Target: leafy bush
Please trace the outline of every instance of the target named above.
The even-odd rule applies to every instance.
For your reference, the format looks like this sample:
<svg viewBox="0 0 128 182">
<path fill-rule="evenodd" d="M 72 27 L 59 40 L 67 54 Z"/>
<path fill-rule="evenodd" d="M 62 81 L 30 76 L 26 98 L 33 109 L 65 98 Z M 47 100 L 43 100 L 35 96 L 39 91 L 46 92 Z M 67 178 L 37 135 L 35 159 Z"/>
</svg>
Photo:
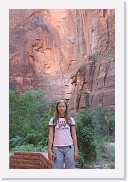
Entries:
<svg viewBox="0 0 128 182">
<path fill-rule="evenodd" d="M 93 118 L 94 134 L 95 140 L 94 140 L 96 148 L 97 157 L 97 161 L 105 160 L 102 158 L 105 158 L 108 163 L 111 163 L 112 161 L 112 166 L 110 167 L 114 166 L 114 160 L 115 152 L 113 151 L 108 150 L 108 147 L 106 146 L 106 142 L 114 141 L 115 139 L 115 113 L 111 111 L 107 111 L 106 108 L 102 107 L 96 107 L 95 109 L 94 107 Z"/>
<path fill-rule="evenodd" d="M 78 163 L 84 163 L 89 164 L 93 163 L 93 164 L 98 162 L 100 163 L 103 158 L 106 158 L 109 164 L 110 162 L 111 164 L 111 169 L 114 165 L 114 155 L 115 155 L 114 151 L 110 151 L 106 146 L 106 142 L 114 141 L 115 123 L 115 116 L 114 112 L 108 111 L 107 112 L 106 108 L 101 107 L 97 107 L 92 110 L 92 111 L 88 109 L 81 111 L 78 112 L 76 119 L 76 127 L 78 143 L 78 147 L 80 152 L 80 158 L 78 161 Z"/>
<path fill-rule="evenodd" d="M 112 139 L 115 141 L 114 138 L 115 140 L 115 112 L 109 112 L 107 115 L 107 120 L 109 131 L 109 135 L 111 138 Z"/>
<path fill-rule="evenodd" d="M 46 103 L 45 93 L 43 90 L 29 91 L 28 91 L 21 95 L 19 95 L 12 90 L 10 90 L 9 95 L 10 100 L 9 101 L 10 108 L 9 109 L 9 137 L 12 144 L 11 140 L 17 136 L 17 137 L 24 138 L 26 143 L 31 144 L 35 146 L 39 146 L 39 143 L 43 148 L 46 144 L 47 146 L 48 136 L 48 120 L 49 122 L 51 116 L 51 112 L 49 112 L 49 108 L 47 102 Z M 16 145 L 10 145 L 10 147 L 13 147 L 17 145 L 19 146 L 18 141 Z"/>
<path fill-rule="evenodd" d="M 15 91 L 11 90 L 9 92 L 9 138 L 12 139 L 10 138 L 15 138 L 15 136 L 19 136 L 19 132 L 23 125 L 24 119 L 25 121 L 26 115 L 28 113 L 26 113 L 32 100 L 32 97 L 29 95 L 25 96 L 16 94 Z"/>
<path fill-rule="evenodd" d="M 97 135 L 104 136 L 108 134 L 108 127 L 106 118 L 106 114 L 107 112 L 105 108 L 104 107 L 100 107 L 99 105 L 99 107 L 95 107 L 94 109 L 93 116 L 93 124 L 95 131 L 95 135 Z"/>
<path fill-rule="evenodd" d="M 54 100 L 50 108 L 48 107 L 47 100 L 45 96 L 45 92 L 42 90 L 28 91 L 21 95 L 19 95 L 12 90 L 10 90 L 9 95 L 9 137 L 10 141 L 9 142 L 9 146 L 11 151 L 42 151 L 47 150 L 48 138 L 48 122 L 53 115 L 55 110 L 55 102 Z M 79 152 L 80 156 L 78 162 L 79 163 L 93 163 L 100 160 L 103 154 L 107 157 L 107 158 L 110 163 L 110 168 L 114 168 L 114 151 L 110 152 L 110 151 L 106 149 L 105 142 L 109 140 L 110 141 L 114 141 L 115 133 L 115 112 L 108 112 L 105 108 L 101 107 L 96 107 L 93 112 L 88 109 L 84 110 L 78 112 L 76 119 L 76 128 L 78 143 Z"/>
<path fill-rule="evenodd" d="M 28 144 L 32 144 L 37 145 L 41 139 L 42 138 L 42 134 L 40 133 L 37 132 L 39 131 L 31 130 L 32 131 L 28 133 L 26 137 L 26 141 Z"/>
<path fill-rule="evenodd" d="M 32 144 L 28 144 L 26 145 L 17 146 L 13 148 L 12 148 L 10 152 L 44 152 L 44 151 L 43 147 L 39 146 L 35 146 Z"/>
<path fill-rule="evenodd" d="M 17 136 L 14 138 L 12 138 L 9 142 L 9 148 L 14 148 L 17 144 L 19 146 L 25 144 L 26 144 L 25 138 Z"/>
<path fill-rule="evenodd" d="M 79 149 L 83 152 L 84 159 L 86 163 L 90 163 L 96 159 L 96 154 L 94 142 L 94 129 L 92 123 L 93 116 L 91 112 L 88 110 L 81 110 L 83 111 L 79 111 L 79 112 L 76 119 L 77 123 L 76 121 L 76 129 L 77 133 L 78 145 Z"/>
<path fill-rule="evenodd" d="M 78 160 L 75 161 L 75 166 L 76 164 L 77 168 L 82 168 L 82 167 L 85 162 L 85 160 L 83 152 L 80 148 L 78 149 L 79 155 Z"/>
<path fill-rule="evenodd" d="M 98 106 L 100 107 L 96 107 L 94 108 L 93 117 L 93 122 L 95 137 L 104 138 L 106 138 L 106 140 L 114 140 L 115 136 L 115 113 L 111 111 L 107 111 L 106 108 L 102 107 Z"/>
</svg>

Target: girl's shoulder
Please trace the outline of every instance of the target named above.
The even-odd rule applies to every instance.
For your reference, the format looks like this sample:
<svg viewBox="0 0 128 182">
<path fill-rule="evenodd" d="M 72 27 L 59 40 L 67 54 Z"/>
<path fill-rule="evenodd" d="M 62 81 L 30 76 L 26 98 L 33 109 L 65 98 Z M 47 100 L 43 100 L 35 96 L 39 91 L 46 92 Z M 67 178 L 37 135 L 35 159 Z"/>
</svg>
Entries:
<svg viewBox="0 0 128 182">
<path fill-rule="evenodd" d="M 71 121 L 71 125 L 75 125 L 75 121 L 73 117 L 70 117 Z"/>
<path fill-rule="evenodd" d="M 69 118 L 72 120 L 74 120 L 74 118 L 72 117 Z"/>
<path fill-rule="evenodd" d="M 51 116 L 50 121 L 53 121 L 54 119 L 54 117 L 52 117 Z"/>
<path fill-rule="evenodd" d="M 49 120 L 49 125 L 53 126 L 54 124 L 54 117 L 51 117 L 50 122 Z"/>
</svg>

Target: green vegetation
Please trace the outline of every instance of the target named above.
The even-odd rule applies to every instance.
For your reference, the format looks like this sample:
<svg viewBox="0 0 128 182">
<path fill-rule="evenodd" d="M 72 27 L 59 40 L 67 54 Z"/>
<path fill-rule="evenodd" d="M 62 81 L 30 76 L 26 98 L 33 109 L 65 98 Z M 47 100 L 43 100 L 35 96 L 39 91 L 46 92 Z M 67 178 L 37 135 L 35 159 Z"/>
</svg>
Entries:
<svg viewBox="0 0 128 182">
<path fill-rule="evenodd" d="M 28 91 L 21 95 L 19 95 L 12 90 L 10 90 L 9 97 L 9 137 L 10 141 L 9 142 L 10 151 L 15 147 L 17 147 L 23 145 L 30 145 L 31 150 L 33 151 L 35 147 L 43 147 L 47 146 L 48 136 L 48 122 L 53 114 L 49 111 L 48 103 L 47 105 L 45 97 L 45 93 L 43 90 L 29 91 Z M 28 149 L 26 148 L 25 152 Z M 20 148 L 23 149 L 23 148 L 24 147 Z M 33 145 L 33 150 L 32 148 Z"/>
<path fill-rule="evenodd" d="M 54 114 L 55 110 L 56 101 L 51 102 L 50 107 L 48 104 L 45 96 L 46 94 L 44 90 L 28 91 L 21 95 L 17 94 L 14 90 L 10 90 L 9 95 L 9 144 L 10 152 L 19 151 L 30 151 L 47 152 L 48 136 L 48 123 L 50 119 Z M 78 112 L 75 118 L 76 122 L 76 129 L 78 141 L 79 155 L 79 160 L 76 162 L 81 165 L 85 163 L 86 164 L 98 164 L 104 161 L 109 163 L 109 168 L 114 168 L 115 164 L 115 157 L 114 146 L 113 148 L 108 144 L 114 144 L 115 138 L 115 113 L 108 111 L 103 107 L 95 107 L 93 110 L 89 109 L 82 110 Z"/>
<path fill-rule="evenodd" d="M 98 164 L 104 161 L 106 164 L 106 162 L 111 163 L 110 168 L 114 168 L 115 154 L 114 149 L 112 150 L 109 146 L 108 144 L 115 141 L 115 113 L 113 112 L 108 111 L 103 107 L 97 107 L 92 111 L 89 109 L 83 110 L 78 112 L 76 119 L 76 129 L 77 133 L 78 143 L 79 152 L 81 156 L 78 161 L 78 164 L 81 164 L 81 162 L 87 164 Z"/>
<path fill-rule="evenodd" d="M 89 61 L 90 59 L 94 61 L 95 62 L 99 61 L 99 55 L 98 57 L 99 52 L 97 50 L 96 52 L 88 56 Z"/>
<path fill-rule="evenodd" d="M 77 133 L 78 143 L 80 151 L 83 153 L 84 158 L 84 162 L 89 163 L 90 161 L 94 161 L 96 159 L 96 155 L 94 141 L 94 129 L 92 123 L 93 116 L 92 116 L 91 112 L 87 111 L 89 110 L 84 110 L 79 112 L 76 119 L 77 123 L 76 122 Z"/>
<path fill-rule="evenodd" d="M 89 91 L 85 90 L 84 89 L 83 94 L 88 94 L 88 92 Z"/>
</svg>

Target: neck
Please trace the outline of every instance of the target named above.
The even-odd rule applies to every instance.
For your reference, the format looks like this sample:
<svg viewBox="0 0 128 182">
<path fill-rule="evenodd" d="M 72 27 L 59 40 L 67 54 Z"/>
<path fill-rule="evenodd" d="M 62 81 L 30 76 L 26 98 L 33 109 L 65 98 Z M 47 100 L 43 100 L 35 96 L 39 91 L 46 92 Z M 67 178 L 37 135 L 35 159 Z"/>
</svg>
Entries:
<svg viewBox="0 0 128 182">
<path fill-rule="evenodd" d="M 64 114 L 59 114 L 59 117 L 64 117 L 66 115 Z"/>
</svg>

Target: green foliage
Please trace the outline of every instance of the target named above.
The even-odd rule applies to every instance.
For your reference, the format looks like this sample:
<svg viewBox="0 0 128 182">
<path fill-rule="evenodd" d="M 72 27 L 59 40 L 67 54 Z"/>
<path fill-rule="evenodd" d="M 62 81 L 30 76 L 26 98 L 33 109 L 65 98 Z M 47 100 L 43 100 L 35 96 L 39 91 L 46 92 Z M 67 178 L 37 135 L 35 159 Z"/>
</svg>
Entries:
<svg viewBox="0 0 128 182">
<path fill-rule="evenodd" d="M 99 57 L 98 56 L 99 52 L 97 50 L 96 52 L 88 56 L 89 61 L 90 59 L 94 61 L 95 62 L 99 61 Z"/>
<path fill-rule="evenodd" d="M 76 129 L 77 133 L 78 145 L 79 149 L 83 152 L 84 159 L 86 163 L 90 163 L 90 162 L 95 160 L 96 156 L 96 154 L 94 142 L 94 129 L 92 124 L 92 120 L 93 118 L 92 113 L 88 110 L 81 110 L 83 111 L 79 111 L 79 112 L 76 119 L 77 123 L 76 121 Z"/>
<path fill-rule="evenodd" d="M 18 146 L 25 144 L 26 144 L 26 142 L 24 138 L 22 137 L 16 136 L 16 137 L 11 139 L 9 142 L 9 148 L 13 148 L 17 145 L 20 145 Z"/>
<path fill-rule="evenodd" d="M 42 137 L 42 133 L 39 133 L 39 132 L 32 129 L 31 128 L 31 132 L 28 132 L 27 136 L 26 134 L 26 142 L 29 144 L 34 144 L 34 145 L 38 144 Z"/>
<path fill-rule="evenodd" d="M 42 146 L 35 146 L 32 144 L 26 144 L 28 145 L 23 145 L 17 146 L 13 148 L 12 148 L 10 152 L 44 152 L 44 150 Z"/>
<path fill-rule="evenodd" d="M 39 146 L 43 147 L 47 145 L 48 137 L 48 121 L 49 121 L 52 114 L 49 112 L 49 108 L 47 102 L 46 103 L 45 93 L 43 90 L 29 91 L 28 91 L 21 95 L 19 95 L 12 90 L 10 90 L 9 95 L 9 107 L 10 105 L 9 112 L 9 131 L 10 145 L 10 149 L 16 146 L 20 146 L 20 139 L 22 138 L 25 140 L 26 144 L 33 144 L 35 148 Z"/>
<path fill-rule="evenodd" d="M 109 136 L 114 139 L 115 137 L 115 112 L 111 112 L 107 113 L 107 120 L 109 131 Z"/>
<path fill-rule="evenodd" d="M 109 164 L 109 168 L 110 168 L 114 167 L 115 163 L 115 153 L 114 148 L 110 147 L 109 147 L 107 143 L 110 143 L 111 141 L 115 141 L 115 113 L 111 111 L 107 111 L 106 108 L 100 106 L 95 108 L 94 107 L 93 118 L 94 133 L 95 139 L 94 143 L 95 142 L 97 157 L 97 162 L 98 160 L 100 164 L 102 160 L 103 161 Z M 110 164 L 111 162 L 111 166 Z"/>
<path fill-rule="evenodd" d="M 106 117 L 106 112 L 107 112 L 105 108 L 103 107 L 102 107 L 98 106 L 100 107 L 96 107 L 94 108 L 93 119 L 93 123 L 95 131 L 95 135 L 99 135 L 104 136 L 107 134 L 108 134 L 108 129 Z"/>
<path fill-rule="evenodd" d="M 10 140 L 9 143 L 10 151 L 33 151 L 38 152 L 36 151 L 47 152 L 48 136 L 48 122 L 54 114 L 55 110 L 56 101 L 52 101 L 50 109 L 45 96 L 45 91 L 41 90 L 32 91 L 28 91 L 21 95 L 19 95 L 12 90 L 10 90 L 9 93 L 9 136 Z M 115 156 L 114 150 L 112 150 L 106 146 L 106 142 L 113 142 L 115 139 L 115 112 L 108 112 L 105 108 L 101 107 L 97 107 L 92 111 L 88 109 L 84 110 L 78 112 L 76 119 L 76 129 L 78 142 L 79 154 L 79 158 L 78 163 L 84 163 L 88 164 L 96 162 L 101 161 L 101 158 L 105 158 L 109 163 L 109 168 L 114 168 Z"/>
<path fill-rule="evenodd" d="M 111 111 L 107 111 L 106 108 L 102 107 L 98 106 L 100 107 L 96 107 L 94 108 L 93 117 L 93 124 L 95 131 L 94 129 L 95 137 L 103 138 L 101 137 L 103 137 L 107 139 L 107 140 L 110 139 L 114 140 L 115 136 L 115 113 Z"/>
<path fill-rule="evenodd" d="M 26 116 L 27 109 L 29 106 L 32 100 L 32 97 L 30 95 L 26 96 L 22 96 L 21 94 L 21 96 L 17 94 L 12 90 L 10 90 L 9 93 L 9 136 L 10 138 L 14 138 L 14 137 L 19 135 L 19 132 L 23 124 L 23 122 Z"/>
<path fill-rule="evenodd" d="M 78 153 L 79 151 L 79 157 L 77 161 L 77 164 L 83 164 L 85 162 L 84 155 L 81 149 L 79 147 Z"/>
<path fill-rule="evenodd" d="M 87 90 L 85 90 L 84 89 L 83 94 L 88 94 Z"/>
<path fill-rule="evenodd" d="M 105 152 L 107 156 L 107 158 L 109 165 L 108 167 L 111 169 L 114 169 L 115 167 L 115 147 L 111 147 L 107 146 Z"/>
<path fill-rule="evenodd" d="M 100 139 L 100 142 L 97 142 L 96 145 L 97 157 L 98 155 L 97 160 L 97 162 L 101 164 L 103 163 L 107 163 L 108 164 L 108 168 L 115 168 L 115 147 L 109 146 L 112 144 L 107 142 L 103 139 Z"/>
<path fill-rule="evenodd" d="M 108 146 L 107 147 L 106 142 L 114 141 L 115 117 L 115 116 L 114 112 L 108 111 L 107 112 L 106 108 L 101 107 L 97 107 L 92 111 L 88 109 L 84 110 L 78 112 L 76 119 L 76 127 L 78 143 L 78 146 L 80 154 L 80 158 L 77 163 L 84 163 L 88 164 L 95 163 L 102 163 L 103 160 L 108 162 L 110 168 L 114 167 L 114 157 L 115 155 L 114 150 L 110 150 Z"/>
</svg>

